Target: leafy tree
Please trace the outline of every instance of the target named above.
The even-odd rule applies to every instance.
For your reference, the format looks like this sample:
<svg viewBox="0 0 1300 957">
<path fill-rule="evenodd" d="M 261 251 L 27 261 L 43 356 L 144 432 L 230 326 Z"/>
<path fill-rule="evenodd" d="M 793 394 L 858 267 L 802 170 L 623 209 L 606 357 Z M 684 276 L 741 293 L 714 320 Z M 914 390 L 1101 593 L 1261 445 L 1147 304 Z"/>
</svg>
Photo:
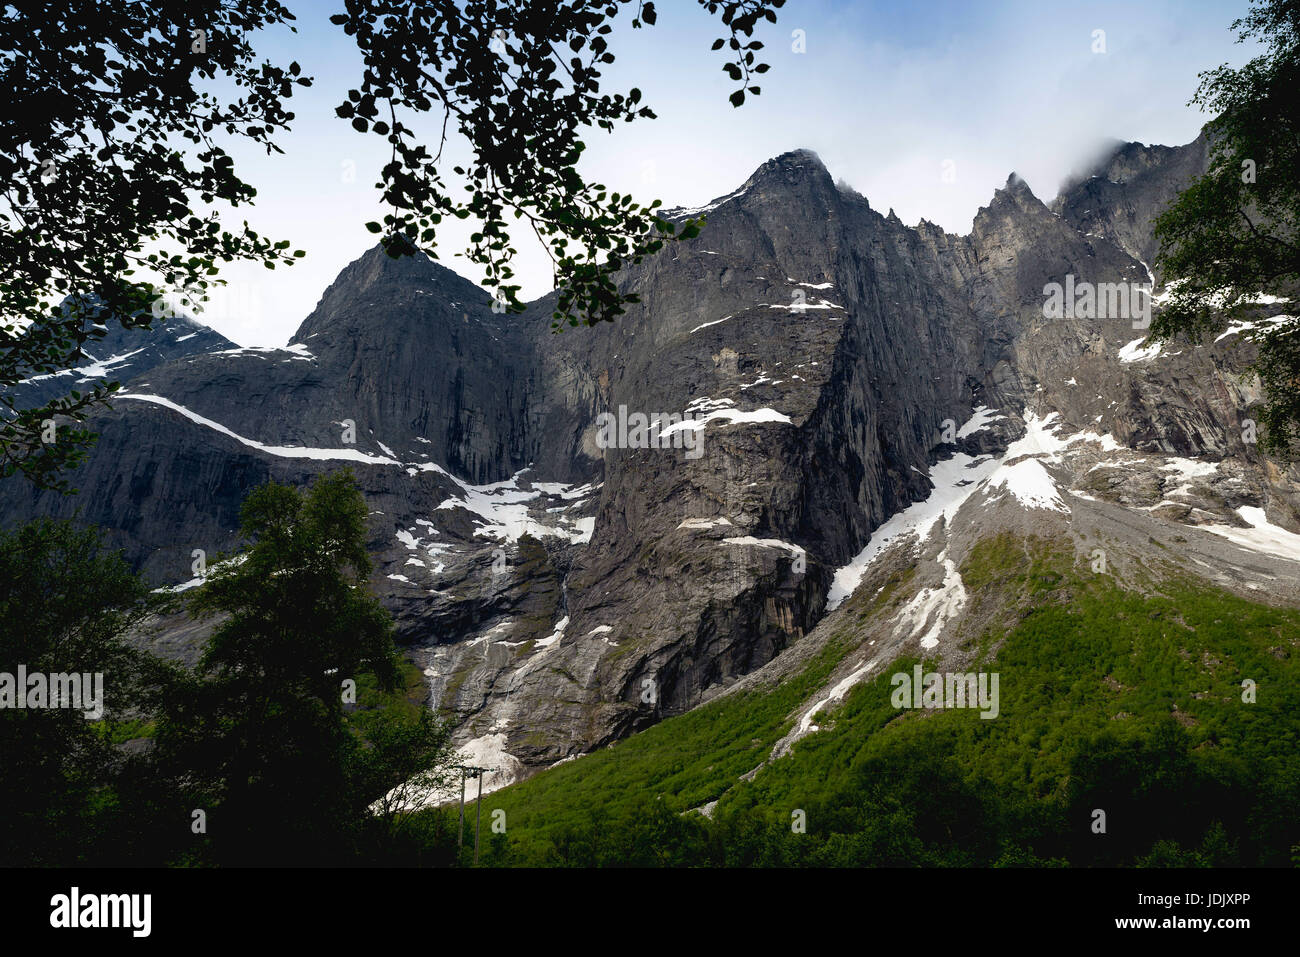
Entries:
<svg viewBox="0 0 1300 957">
<path fill-rule="evenodd" d="M 1247 322 L 1260 349 L 1254 365 L 1268 398 L 1260 414 L 1268 446 L 1285 450 L 1300 433 L 1300 322 L 1261 324 L 1257 321 L 1286 310 L 1284 306 L 1261 311 L 1257 303 L 1260 292 L 1293 299 L 1300 279 L 1300 99 L 1300 0 L 1255 0 L 1250 14 L 1232 23 L 1240 41 L 1255 37 L 1266 44 L 1267 50 L 1238 70 L 1225 65 L 1204 73 L 1193 102 L 1216 115 L 1205 126 L 1211 142 L 1211 169 L 1194 183 L 1157 219 L 1156 234 L 1162 248 L 1157 264 L 1172 296 L 1152 325 L 1152 336 L 1165 340 L 1183 333 L 1196 340 L 1233 322 Z"/>
<path fill-rule="evenodd" d="M 6 765 L 0 779 L 0 864 L 49 865 L 91 861 L 113 830 L 114 782 L 129 758 L 113 744 L 113 728 L 132 717 L 132 709 L 148 702 L 162 671 L 124 641 L 124 635 L 143 620 L 153 603 L 143 582 L 129 570 L 119 553 L 106 551 L 97 532 L 76 529 L 68 523 L 39 520 L 12 532 L 0 532 L 0 672 L 16 678 L 20 665 L 30 674 L 85 673 L 102 675 L 103 717 L 89 721 L 84 710 L 65 707 L 0 707 L 0 750 Z"/>
<path fill-rule="evenodd" d="M 346 718 L 352 692 L 364 675 L 372 675 L 381 689 L 395 688 L 399 674 L 390 617 L 367 588 L 372 565 L 366 552 L 366 506 L 349 470 L 317 479 L 306 493 L 272 482 L 251 492 L 241 511 L 242 532 L 253 542 L 244 552 L 217 565 L 191 601 L 191 613 L 217 621 L 196 677 L 174 690 L 158 734 L 168 775 L 189 782 L 193 806 L 207 812 L 209 845 L 198 856 L 233 863 L 323 863 L 353 854 L 371 826 L 369 804 L 407 776 L 446 759 L 445 732 L 437 723 L 398 715 L 387 725 L 379 718 L 355 726 Z"/>
<path fill-rule="evenodd" d="M 84 393 L 73 391 L 38 408 L 20 408 L 9 388 L 31 376 L 66 369 L 86 357 L 85 347 L 103 336 L 107 322 L 146 328 L 163 308 L 162 291 L 136 274 L 143 268 L 194 301 L 215 281 L 219 261 L 260 260 L 270 268 L 302 255 L 247 228 L 235 233 L 222 229 L 214 204 L 246 205 L 257 191 L 239 178 L 219 138 L 246 139 L 275 150 L 271 137 L 294 117 L 282 107 L 296 85 L 309 85 L 295 62 L 284 68 L 256 62 L 248 37 L 258 29 L 294 19 L 276 0 L 168 0 L 146 4 L 68 0 L 58 4 L 9 3 L 0 12 L 0 82 L 8 101 L 0 125 L 0 259 L 5 265 L 0 281 L 0 476 L 21 472 L 40 483 L 66 489 L 56 474 L 83 456 L 90 433 L 73 428 L 49 442 L 47 421 L 82 420 L 91 408 L 107 399 L 117 384 L 100 384 Z M 233 84 L 242 94 L 230 103 L 206 90 L 218 77 Z"/>
<path fill-rule="evenodd" d="M 198 673 L 191 674 L 135 648 L 125 639 L 157 612 L 174 611 L 175 597 L 151 592 L 117 552 L 106 551 L 98 532 L 44 519 L 0 535 L 0 674 L 16 677 L 22 665 L 28 673 L 97 672 L 103 675 L 103 716 L 91 720 L 74 708 L 0 707 L 0 746 L 7 768 L 0 780 L 0 865 L 386 862 L 450 863 L 454 837 L 409 826 L 400 811 L 419 788 L 445 786 L 452 757 L 448 728 L 411 696 L 391 692 L 399 677 L 389 618 L 366 588 L 370 565 L 364 548 L 366 508 L 348 473 L 319 479 L 307 494 L 272 484 L 251 494 L 242 513 L 246 533 L 257 540 L 247 551 L 215 569 L 209 581 L 188 600 L 197 614 L 216 618 L 215 631 Z M 192 833 L 195 808 L 210 816 L 206 835 Z M 346 675 L 360 687 L 354 706 L 343 692 Z M 422 677 L 407 664 L 407 685 L 422 687 Z M 134 738 L 146 747 L 121 747 Z"/>
<path fill-rule="evenodd" d="M 650 26 L 658 20 L 654 3 L 641 0 L 575 0 L 517 4 L 486 0 L 431 0 L 346 0 L 346 12 L 330 18 L 356 40 L 366 62 L 361 81 L 336 111 L 359 131 L 380 135 L 391 145 L 391 160 L 381 171 L 385 202 L 393 208 L 382 223 L 368 223 L 394 257 L 422 248 L 433 254 L 437 226 L 445 217 L 474 218 L 483 225 L 471 237 L 470 260 L 486 269 L 486 283 L 511 310 L 523 310 L 510 263 L 516 251 L 508 219 L 523 220 L 545 246 L 554 266 L 559 293 L 553 325 L 613 320 L 637 295 L 618 291 L 613 274 L 661 248 L 666 240 L 697 236 L 700 223 L 689 219 L 680 227 L 655 213 L 660 201 L 644 206 L 583 178 L 576 168 L 585 146 L 578 135 L 588 126 L 611 132 L 617 123 L 655 117 L 635 86 L 625 94 L 601 93 L 601 70 L 615 60 L 607 38 L 620 11 L 634 6 L 631 28 Z M 762 90 L 752 79 L 770 68 L 754 58 L 763 43 L 750 39 L 757 24 L 774 21 L 785 0 L 698 0 L 709 14 L 717 14 L 731 34 L 714 42 L 713 50 L 729 47 L 731 58 L 723 68 L 740 85 L 729 98 L 735 107 Z M 472 146 L 473 161 L 452 171 L 467 181 L 468 200 L 455 199 L 441 162 L 450 123 Z M 440 132 L 433 150 L 409 118 L 428 113 Z"/>
</svg>

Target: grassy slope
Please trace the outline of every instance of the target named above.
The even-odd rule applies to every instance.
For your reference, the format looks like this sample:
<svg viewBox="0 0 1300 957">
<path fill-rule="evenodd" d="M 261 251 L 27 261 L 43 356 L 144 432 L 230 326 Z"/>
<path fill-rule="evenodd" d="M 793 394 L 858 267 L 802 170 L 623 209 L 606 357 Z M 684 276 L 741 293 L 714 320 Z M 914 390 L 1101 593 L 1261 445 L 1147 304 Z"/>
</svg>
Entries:
<svg viewBox="0 0 1300 957">
<path fill-rule="evenodd" d="M 1040 543 L 999 538 L 981 543 L 961 570 L 976 603 L 994 602 L 1012 611 L 1009 625 L 991 628 L 977 643 L 983 662 L 968 669 L 999 672 L 1001 714 L 983 721 L 975 710 L 899 711 L 890 703 L 892 673 L 910 670 L 914 660 L 901 660 L 849 694 L 823 727 L 749 781 L 738 780 L 761 762 L 791 725 L 791 712 L 815 691 L 862 635 L 840 634 L 798 677 L 768 691 L 735 694 L 671 719 L 614 746 L 547 771 L 483 800 L 485 819 L 497 807 L 507 811 L 508 837 L 495 842 L 500 863 L 548 863 L 573 859 L 570 847 L 583 842 L 586 863 L 619 859 L 614 850 L 591 851 L 592 833 L 649 830 L 675 850 L 651 850 L 651 862 L 676 863 L 1203 863 L 1286 863 L 1297 834 L 1296 795 L 1300 790 L 1300 612 L 1255 604 L 1187 579 L 1167 579 L 1132 591 Z M 678 835 L 663 818 L 720 798 L 713 824 L 691 814 Z M 1093 810 L 1100 807 L 1109 814 L 1107 837 L 1092 834 Z M 789 833 L 795 809 L 807 816 L 807 835 Z M 1256 681 L 1258 701 L 1243 704 L 1241 682 Z"/>
</svg>

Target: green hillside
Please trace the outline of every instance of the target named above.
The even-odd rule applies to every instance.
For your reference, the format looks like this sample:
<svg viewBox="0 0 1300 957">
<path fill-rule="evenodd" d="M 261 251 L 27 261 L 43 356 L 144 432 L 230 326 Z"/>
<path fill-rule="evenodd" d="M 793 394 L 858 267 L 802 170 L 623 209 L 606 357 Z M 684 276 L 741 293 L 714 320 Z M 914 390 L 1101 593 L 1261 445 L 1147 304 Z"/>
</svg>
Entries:
<svg viewBox="0 0 1300 957">
<path fill-rule="evenodd" d="M 825 683 L 836 664 L 884 623 L 891 584 L 838 633 L 797 677 L 774 687 L 728 695 L 601 751 L 558 766 L 483 799 L 484 863 L 502 865 L 1235 865 L 1291 865 L 1300 852 L 1300 674 L 1297 670 L 1300 612 L 1254 603 L 1176 575 L 1120 584 L 1043 541 L 1020 542 L 1005 537 L 982 542 L 960 569 L 977 612 L 1004 612 L 970 649 L 978 661 L 962 669 L 999 674 L 999 715 L 982 720 L 977 710 L 900 710 L 891 703 L 891 675 L 911 670 L 916 661 L 902 658 L 850 692 L 792 752 L 745 781 L 792 725 L 795 710 Z M 454 809 L 415 814 L 409 826 L 445 834 Z M 488 824 L 494 810 L 505 810 L 505 834 L 490 834 Z M 1243 701 L 1243 680 L 1254 681 L 1256 701 Z M 711 819 L 691 810 L 717 800 Z M 1105 813 L 1105 833 L 1094 833 L 1097 810 Z"/>
</svg>

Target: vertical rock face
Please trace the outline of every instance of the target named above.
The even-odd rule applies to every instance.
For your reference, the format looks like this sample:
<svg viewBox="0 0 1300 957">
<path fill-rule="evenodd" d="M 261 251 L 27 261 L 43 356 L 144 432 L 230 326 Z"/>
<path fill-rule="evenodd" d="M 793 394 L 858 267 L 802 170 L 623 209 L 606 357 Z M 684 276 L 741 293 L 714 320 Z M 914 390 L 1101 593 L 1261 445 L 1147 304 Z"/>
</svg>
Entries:
<svg viewBox="0 0 1300 957">
<path fill-rule="evenodd" d="M 1076 183 L 1067 184 L 1052 204 L 1052 209 L 1082 232 L 1107 238 L 1144 263 L 1153 265 L 1159 248 L 1152 231 L 1155 219 L 1180 191 L 1207 169 L 1209 145 L 1207 135 L 1203 134 L 1184 147 L 1147 146 L 1137 143 L 1123 144 L 1091 173 Z"/>
<path fill-rule="evenodd" d="M 319 428 L 313 441 L 324 441 L 331 433 L 331 421 L 346 417 L 362 423 L 392 449 L 412 455 L 419 453 L 475 483 L 507 476 L 527 465 L 527 402 L 531 385 L 532 352 L 505 317 L 492 312 L 490 298 L 481 288 L 423 259 L 394 260 L 376 248 L 346 268 L 290 341 L 316 355 L 330 394 L 313 398 L 298 414 Z"/>
<path fill-rule="evenodd" d="M 83 493 L 73 504 L 10 483 L 0 488 L 9 520 L 82 509 L 159 584 L 186 580 L 193 547 L 215 553 L 234 546 L 238 503 L 251 487 L 269 478 L 300 483 L 325 470 L 352 465 L 370 504 L 378 586 L 429 681 L 433 704 L 457 719 L 459 740 L 522 770 L 590 749 L 714 696 L 800 642 L 826 615 L 829 601 L 883 524 L 934 493 L 936 463 L 1007 452 L 1028 426 L 1049 416 L 1063 435 L 1087 429 L 1131 451 L 1234 461 L 1246 485 L 1221 505 L 1261 505 L 1278 525 L 1295 529 L 1295 470 L 1261 460 L 1240 433 L 1256 394 L 1234 378 L 1234 342 L 1145 352 L 1132 315 L 1044 318 L 1051 283 L 1147 283 L 1154 215 L 1206 162 L 1202 141 L 1179 149 L 1128 144 L 1047 206 L 1014 174 L 960 237 L 924 221 L 911 229 L 834 182 L 814 153 L 792 151 L 763 164 L 738 190 L 703 209 L 672 214 L 708 216 L 706 231 L 626 272 L 620 282 L 642 300 L 614 325 L 552 333 L 549 296 L 520 316 L 495 315 L 485 292 L 424 257 L 394 261 L 375 248 L 344 270 L 284 350 L 237 350 L 223 343 L 148 369 L 95 424 L 101 442 L 74 481 Z M 1115 473 L 1113 489 L 1128 489 L 1136 479 Z"/>
</svg>

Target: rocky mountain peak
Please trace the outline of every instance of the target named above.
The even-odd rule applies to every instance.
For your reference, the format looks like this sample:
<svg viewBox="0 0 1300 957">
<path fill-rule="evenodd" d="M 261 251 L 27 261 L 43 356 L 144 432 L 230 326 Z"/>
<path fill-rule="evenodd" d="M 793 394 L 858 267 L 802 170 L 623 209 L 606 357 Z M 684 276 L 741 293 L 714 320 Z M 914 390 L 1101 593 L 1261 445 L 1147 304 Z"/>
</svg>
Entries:
<svg viewBox="0 0 1300 957">
<path fill-rule="evenodd" d="M 15 390 L 20 396 L 18 408 L 35 407 L 75 389 L 83 390 L 93 384 L 112 381 L 124 382 L 172 361 L 192 356 L 237 348 L 236 344 L 200 321 L 182 313 L 173 316 L 155 318 L 149 328 L 127 328 L 109 317 L 87 316 L 86 328 L 97 327 L 103 334 L 84 345 L 80 359 L 69 369 L 32 375 L 16 384 Z M 69 304 L 66 299 L 60 308 L 67 309 Z"/>
<path fill-rule="evenodd" d="M 807 149 L 797 149 L 780 155 L 762 164 L 742 187 L 742 191 L 768 191 L 834 194 L 836 190 L 833 179 L 817 153 Z"/>
<path fill-rule="evenodd" d="M 427 300 L 426 306 L 441 305 L 450 310 L 460 309 L 481 317 L 490 308 L 491 298 L 482 288 L 421 252 L 395 259 L 388 254 L 377 244 L 344 268 L 323 294 L 315 309 L 303 322 L 290 341 L 303 342 L 310 337 L 330 332 L 341 321 L 364 321 L 376 311 L 393 311 L 397 305 L 403 306 L 396 311 L 408 315 L 407 300 L 417 297 Z"/>
<path fill-rule="evenodd" d="M 709 214 L 733 202 L 739 202 L 747 207 L 779 205 L 789 208 L 793 204 L 818 208 L 827 208 L 839 200 L 841 191 L 818 155 L 809 149 L 797 149 L 779 155 L 765 162 L 738 188 L 700 207 L 672 207 L 664 210 L 664 215 L 673 220 Z"/>
<path fill-rule="evenodd" d="M 1137 142 L 1124 143 L 1116 141 L 1113 147 L 1092 170 L 1092 175 L 1120 184 L 1127 183 L 1153 170 L 1163 166 L 1184 153 L 1196 153 L 1207 145 L 1206 133 L 1202 132 L 1193 143 L 1180 147 L 1173 147 L 1155 144 L 1148 145 Z"/>
<path fill-rule="evenodd" d="M 1002 188 L 995 191 L 993 202 L 995 203 L 1001 198 L 1012 201 L 1023 208 L 1044 205 L 1033 192 L 1027 182 L 1017 173 L 1012 170 Z"/>
<path fill-rule="evenodd" d="M 1003 187 L 996 190 L 988 205 L 980 208 L 974 219 L 973 232 L 978 235 L 1016 222 L 1051 218 L 1051 211 L 1033 192 L 1025 180 L 1012 171 Z"/>
<path fill-rule="evenodd" d="M 1081 232 L 1105 236 L 1145 264 L 1154 264 L 1158 251 L 1153 229 L 1154 220 L 1190 181 L 1208 166 L 1209 139 L 1203 132 L 1191 143 L 1178 147 L 1129 143 L 1118 144 L 1098 161 L 1087 175 L 1066 182 L 1050 208 Z"/>
</svg>

